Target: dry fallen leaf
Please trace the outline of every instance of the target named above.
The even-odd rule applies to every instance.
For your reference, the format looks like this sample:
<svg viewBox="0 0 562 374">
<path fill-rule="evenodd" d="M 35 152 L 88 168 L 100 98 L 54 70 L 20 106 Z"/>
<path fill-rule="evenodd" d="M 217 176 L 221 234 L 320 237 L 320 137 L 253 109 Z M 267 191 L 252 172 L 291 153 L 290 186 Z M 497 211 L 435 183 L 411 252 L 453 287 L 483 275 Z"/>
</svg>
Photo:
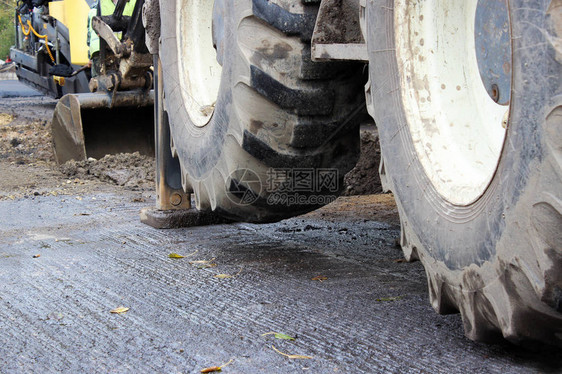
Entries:
<svg viewBox="0 0 562 374">
<path fill-rule="evenodd" d="M 222 371 L 222 367 L 223 368 L 230 364 L 233 360 L 233 358 L 226 363 L 222 365 L 205 368 L 200 371 L 202 373 L 206 373 L 217 372 Z"/>
<path fill-rule="evenodd" d="M 214 277 L 221 279 L 223 279 L 232 278 L 233 276 L 234 275 L 222 274 L 215 274 Z"/>
<path fill-rule="evenodd" d="M 291 359 L 311 359 L 314 357 L 301 355 L 287 354 L 280 351 L 273 345 L 272 344 L 272 349 L 276 352 L 282 355 Z"/>
<path fill-rule="evenodd" d="M 212 260 L 199 260 L 189 261 L 189 264 L 196 266 L 198 269 L 202 269 L 216 267 L 217 265 L 218 264 L 211 262 L 216 259 L 214 258 L 210 259 Z"/>
<path fill-rule="evenodd" d="M 121 306 L 111 310 L 110 313 L 119 314 L 121 314 L 126 312 L 131 308 Z"/>
<path fill-rule="evenodd" d="M 320 276 L 318 276 L 311 278 L 311 280 L 318 281 L 322 282 L 323 281 L 328 279 L 328 277 L 319 275 Z"/>
<path fill-rule="evenodd" d="M 240 269 L 237 273 L 233 275 L 225 274 L 217 274 L 213 276 L 220 279 L 222 279 L 232 278 L 240 274 L 242 270 L 242 268 L 240 268 Z"/>
<path fill-rule="evenodd" d="M 210 259 L 212 260 L 199 260 L 189 261 L 189 264 L 196 265 L 202 265 L 211 263 L 215 258 Z"/>
<path fill-rule="evenodd" d="M 201 370 L 201 373 L 208 373 L 222 371 L 222 368 L 219 366 L 215 366 L 211 367 L 205 368 Z"/>
<path fill-rule="evenodd" d="M 403 263 L 407 262 L 406 259 L 402 258 L 398 259 L 395 259 L 394 262 L 397 263 Z"/>
</svg>

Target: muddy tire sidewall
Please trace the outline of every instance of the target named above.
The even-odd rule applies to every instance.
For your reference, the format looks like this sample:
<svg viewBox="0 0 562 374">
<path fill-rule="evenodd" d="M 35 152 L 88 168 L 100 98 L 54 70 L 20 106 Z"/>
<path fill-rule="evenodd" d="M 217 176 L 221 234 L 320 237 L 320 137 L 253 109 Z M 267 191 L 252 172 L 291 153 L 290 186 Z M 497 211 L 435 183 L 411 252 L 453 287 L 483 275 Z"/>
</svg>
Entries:
<svg viewBox="0 0 562 374">
<path fill-rule="evenodd" d="M 403 246 L 407 255 L 421 258 L 426 268 L 432 301 L 436 309 L 444 312 L 461 309 L 468 336 L 479 339 L 487 335 L 473 324 L 485 325 L 482 330 L 501 328 L 504 335 L 515 340 L 524 335 L 556 341 L 553 335 L 544 332 L 520 331 L 524 322 L 514 322 L 513 314 L 524 313 L 503 311 L 501 305 L 496 305 L 488 299 L 505 297 L 507 306 L 522 299 L 524 304 L 552 317 L 557 329 L 561 327 L 562 316 L 553 310 L 560 302 L 555 290 L 560 288 L 560 279 L 549 275 L 562 267 L 560 256 L 560 235 L 551 227 L 562 227 L 561 211 L 560 124 L 561 94 L 561 66 L 556 57 L 559 52 L 549 39 L 549 35 L 557 36 L 548 15 L 549 2 L 535 2 L 531 4 L 515 1 L 510 2 L 513 42 L 513 84 L 509 126 L 497 171 L 488 188 L 478 200 L 468 206 L 456 206 L 443 199 L 432 186 L 416 154 L 409 131 L 407 116 L 402 108 L 398 64 L 395 53 L 394 27 L 393 1 L 367 1 L 367 38 L 370 57 L 370 85 L 368 89 L 368 104 L 378 124 L 386 182 L 397 198 L 403 226 Z M 481 292 L 483 301 L 479 307 L 467 294 Z M 485 293 L 484 288 L 494 289 L 501 282 L 495 295 Z M 536 228 L 547 224 L 547 229 Z M 516 289 L 506 291 L 509 286 Z"/>
</svg>

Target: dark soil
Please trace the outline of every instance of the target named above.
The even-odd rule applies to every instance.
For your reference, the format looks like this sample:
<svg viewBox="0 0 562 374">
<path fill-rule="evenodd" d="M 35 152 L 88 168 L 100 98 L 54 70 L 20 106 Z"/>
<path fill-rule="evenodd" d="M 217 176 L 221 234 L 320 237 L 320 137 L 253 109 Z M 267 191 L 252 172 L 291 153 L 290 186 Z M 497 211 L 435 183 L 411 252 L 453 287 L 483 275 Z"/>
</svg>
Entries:
<svg viewBox="0 0 562 374">
<path fill-rule="evenodd" d="M 382 193 L 382 188 L 378 171 L 381 157 L 378 134 L 376 127 L 372 125 L 361 127 L 361 154 L 358 162 L 355 167 L 344 177 L 345 189 L 343 195 L 349 196 L 354 195 L 364 195 Z"/>
<path fill-rule="evenodd" d="M 37 194 L 62 194 L 83 193 L 89 190 L 101 188 L 100 183 L 121 186 L 131 190 L 153 193 L 155 187 L 155 161 L 153 157 L 143 156 L 138 153 L 113 155 L 108 155 L 98 160 L 91 158 L 86 161 L 71 161 L 59 167 L 54 161 L 53 155 L 50 123 L 56 101 L 48 98 L 40 96 L 2 99 L 0 106 L 0 167 L 3 171 L 3 177 L 0 183 L 0 200 L 7 197 L 15 198 Z M 378 193 L 382 191 L 378 171 L 380 153 L 377 130 L 373 124 L 361 128 L 361 155 L 356 167 L 345 176 L 345 184 L 344 195 L 362 195 Z"/>
<path fill-rule="evenodd" d="M 108 155 L 98 160 L 91 158 L 85 161 L 69 161 L 60 167 L 61 172 L 68 178 L 76 178 L 89 180 L 94 179 L 136 190 L 151 190 L 155 188 L 155 158 L 142 155 L 138 152 L 125 154 Z"/>
</svg>

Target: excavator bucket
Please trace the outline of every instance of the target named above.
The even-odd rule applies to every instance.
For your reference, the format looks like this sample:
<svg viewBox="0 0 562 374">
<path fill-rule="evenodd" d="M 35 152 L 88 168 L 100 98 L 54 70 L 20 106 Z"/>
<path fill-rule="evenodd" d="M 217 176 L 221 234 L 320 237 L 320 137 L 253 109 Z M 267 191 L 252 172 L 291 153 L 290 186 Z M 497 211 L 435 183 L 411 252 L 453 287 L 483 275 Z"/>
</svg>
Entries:
<svg viewBox="0 0 562 374">
<path fill-rule="evenodd" d="M 127 92 L 67 94 L 60 99 L 56 106 L 52 122 L 52 133 L 55 157 L 59 165 L 71 160 L 85 160 L 90 157 L 100 158 L 108 154 L 127 153 L 136 151 L 146 155 L 154 155 L 154 116 L 153 112 L 154 98 L 153 91 L 148 92 L 136 91 L 125 91 Z"/>
</svg>

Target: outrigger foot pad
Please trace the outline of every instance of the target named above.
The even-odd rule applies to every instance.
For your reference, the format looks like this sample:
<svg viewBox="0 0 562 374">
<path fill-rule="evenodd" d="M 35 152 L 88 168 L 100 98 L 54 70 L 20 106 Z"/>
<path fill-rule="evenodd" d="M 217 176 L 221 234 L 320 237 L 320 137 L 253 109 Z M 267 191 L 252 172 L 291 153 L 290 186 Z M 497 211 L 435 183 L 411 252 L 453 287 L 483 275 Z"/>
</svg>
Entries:
<svg viewBox="0 0 562 374">
<path fill-rule="evenodd" d="M 148 207 L 141 210 L 140 216 L 141 222 L 157 229 L 168 229 L 188 227 L 203 226 L 229 223 L 234 222 L 210 211 L 199 211 L 195 208 L 185 209 L 161 210 L 154 207 Z"/>
</svg>

